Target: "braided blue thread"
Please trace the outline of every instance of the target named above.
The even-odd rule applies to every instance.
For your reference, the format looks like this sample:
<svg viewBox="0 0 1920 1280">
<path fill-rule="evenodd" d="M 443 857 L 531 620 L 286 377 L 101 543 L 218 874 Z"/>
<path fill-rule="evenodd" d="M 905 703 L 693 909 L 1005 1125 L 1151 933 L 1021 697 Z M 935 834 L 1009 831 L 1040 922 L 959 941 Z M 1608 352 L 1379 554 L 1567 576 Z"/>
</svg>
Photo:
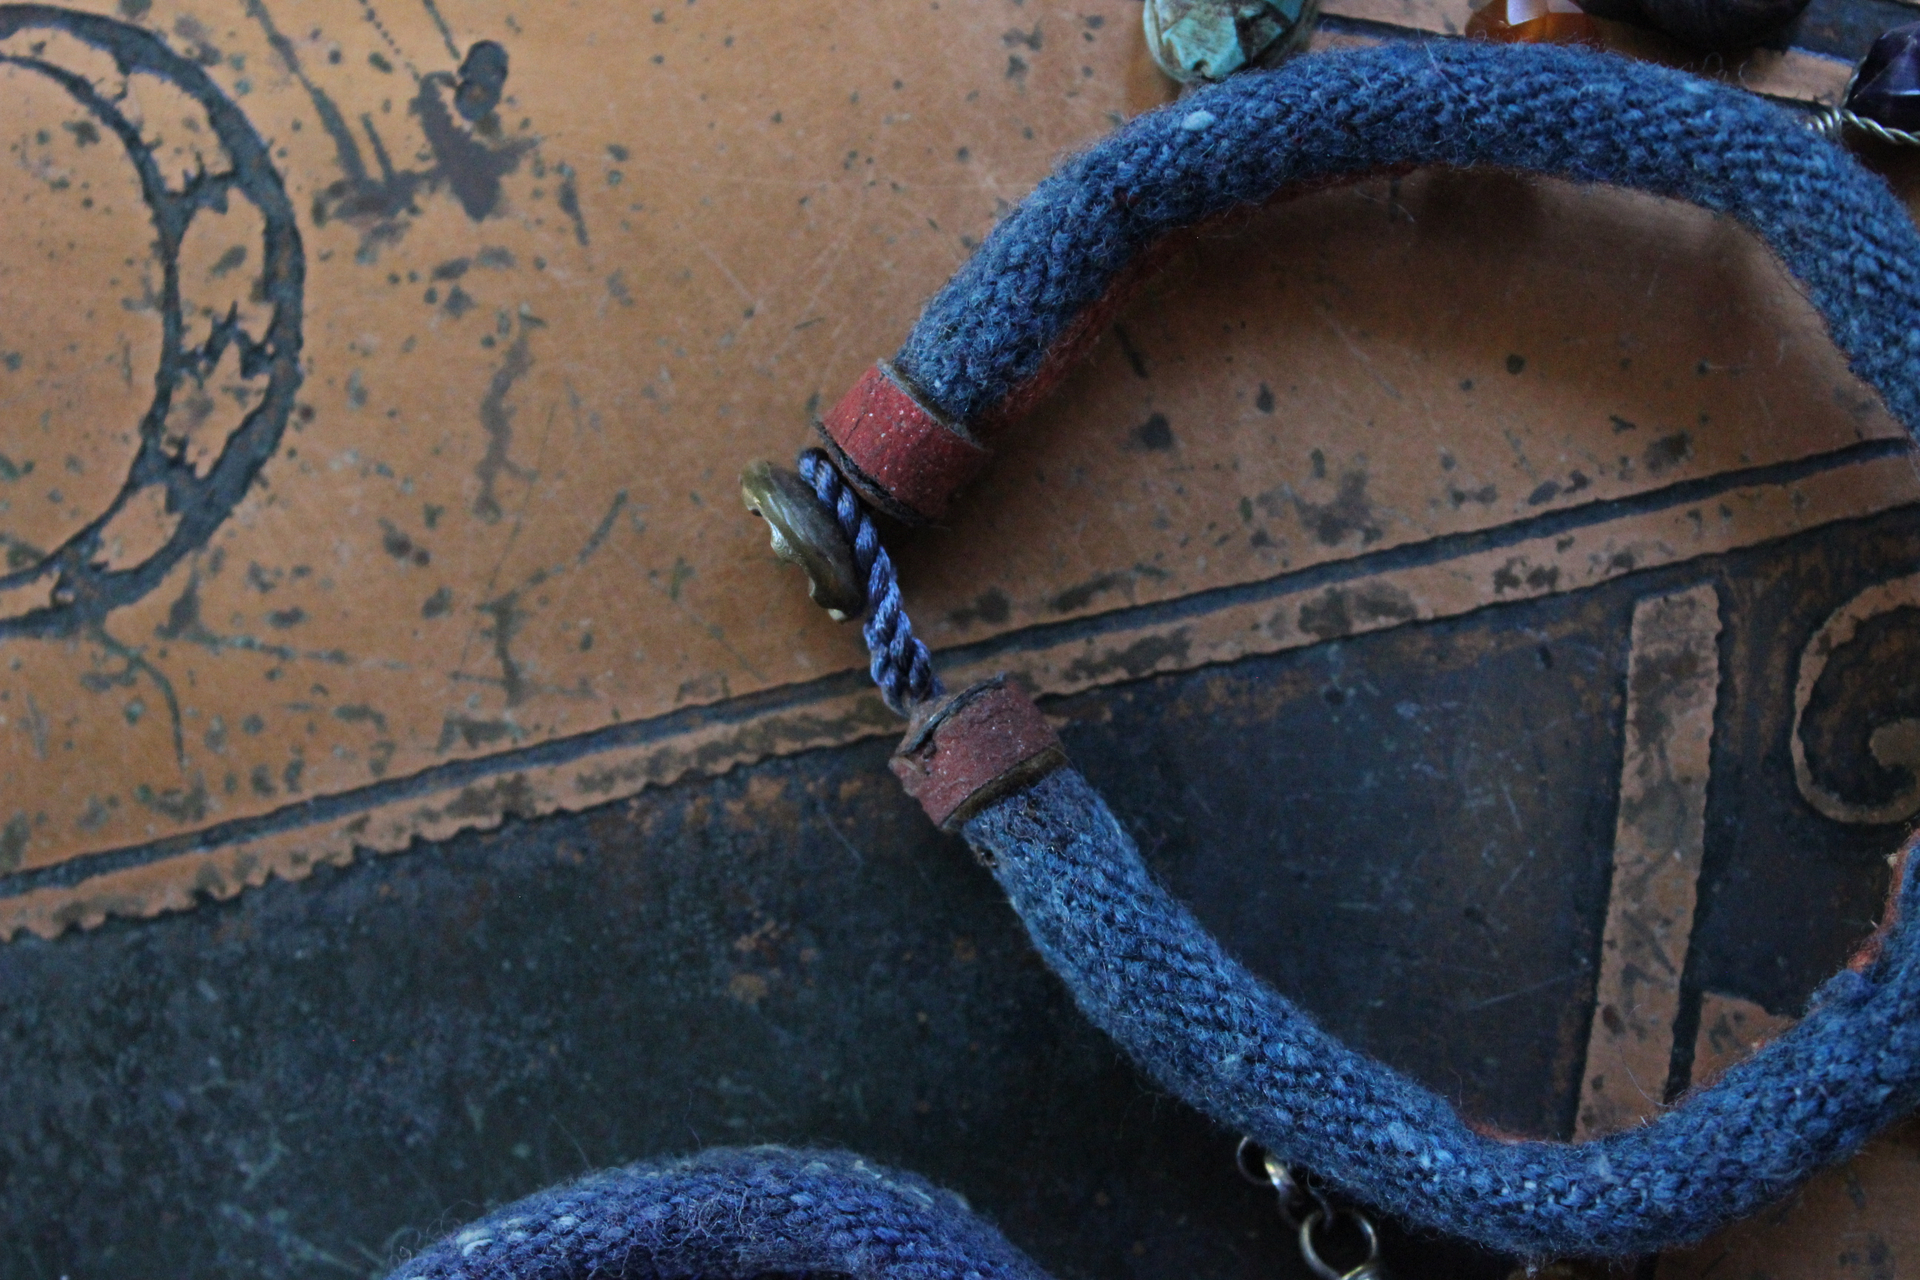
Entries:
<svg viewBox="0 0 1920 1280">
<path fill-rule="evenodd" d="M 898 585 L 896 572 L 868 512 L 823 451 L 812 447 L 801 452 L 797 462 L 800 475 L 835 516 L 852 543 L 859 572 L 865 581 L 867 612 L 862 633 L 870 654 L 870 673 L 888 706 L 903 717 L 910 714 L 913 706 L 944 694 L 944 686 L 934 671 L 927 646 L 914 635 Z"/>
<path fill-rule="evenodd" d="M 1007 216 L 927 307 L 894 360 L 941 413 L 959 422 L 977 421 L 1037 370 L 1071 323 L 1141 251 L 1171 232 L 1308 182 L 1415 165 L 1487 166 L 1625 187 L 1686 201 L 1737 219 L 1761 238 L 1805 289 L 1855 373 L 1874 386 L 1908 429 L 1920 429 L 1920 236 L 1885 184 L 1778 106 L 1679 72 L 1578 49 L 1433 40 L 1305 56 L 1274 72 L 1242 74 L 1136 119 L 1065 163 Z"/>
<path fill-rule="evenodd" d="M 1779 1199 L 1819 1167 L 1842 1157 L 1920 1102 L 1920 858 L 1905 872 L 1897 923 L 1866 972 L 1843 971 L 1820 989 L 1805 1020 L 1709 1086 L 1644 1126 L 1580 1144 L 1505 1141 L 1473 1132 L 1444 1099 L 1322 1031 L 1306 1014 L 1242 967 L 1156 882 L 1103 800 L 1077 771 L 1064 769 L 972 818 L 963 834 L 991 865 L 1043 957 L 1066 982 L 1082 1010 L 1165 1087 L 1288 1162 L 1306 1164 L 1361 1200 L 1419 1224 L 1525 1257 L 1638 1254 L 1687 1241 Z"/>
<path fill-rule="evenodd" d="M 847 1153 L 762 1148 L 713 1150 L 688 1159 L 640 1164 L 589 1176 L 501 1208 L 398 1266 L 389 1280 L 566 1280 L 593 1275 L 638 1280 L 746 1280 L 771 1274 L 848 1276 L 874 1280 L 1047 1280 L 1043 1272 L 954 1195 L 913 1176 L 886 1170 Z"/>
</svg>

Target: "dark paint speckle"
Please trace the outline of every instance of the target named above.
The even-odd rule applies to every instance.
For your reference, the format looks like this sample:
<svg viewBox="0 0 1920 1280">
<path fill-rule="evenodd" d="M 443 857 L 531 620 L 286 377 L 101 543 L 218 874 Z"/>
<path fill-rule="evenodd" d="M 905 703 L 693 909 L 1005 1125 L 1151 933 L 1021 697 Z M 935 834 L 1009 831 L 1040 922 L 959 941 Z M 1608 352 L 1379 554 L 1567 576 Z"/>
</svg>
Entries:
<svg viewBox="0 0 1920 1280">
<path fill-rule="evenodd" d="M 568 167 L 560 166 L 561 181 L 556 197 L 559 207 L 572 221 L 577 242 L 582 246 L 588 245 L 590 240 L 580 203 L 574 174 Z"/>
<path fill-rule="evenodd" d="M 948 615 L 948 621 L 953 625 L 963 627 L 970 625 L 977 621 L 992 624 L 1004 623 L 1010 616 L 1011 601 L 1004 591 L 996 587 L 988 590 L 979 595 L 971 605 L 951 611 Z"/>
<path fill-rule="evenodd" d="M 1174 448 L 1176 441 L 1168 420 L 1163 414 L 1155 412 L 1144 422 L 1133 428 L 1131 433 L 1132 441 L 1137 447 L 1150 451 L 1168 451 Z"/>
<path fill-rule="evenodd" d="M 1363 546 L 1370 545 L 1385 535 L 1374 513 L 1367 492 L 1368 477 L 1364 471 L 1354 470 L 1344 473 L 1339 479 L 1334 497 L 1328 502 L 1314 502 L 1295 494 L 1287 487 L 1261 494 L 1255 500 L 1257 505 L 1270 516 L 1279 516 L 1290 507 L 1300 521 L 1323 546 L 1335 546 L 1357 533 Z"/>
<path fill-rule="evenodd" d="M 1680 431 L 1659 438 L 1649 444 L 1643 452 L 1642 461 L 1649 474 L 1657 476 L 1692 457 L 1690 432 Z"/>
<path fill-rule="evenodd" d="M 498 105 L 508 76 L 509 58 L 506 49 L 496 41 L 482 40 L 472 45 L 467 52 L 458 71 L 458 81 L 454 96 L 455 106 L 461 117 L 472 123 L 477 123 L 492 113 Z"/>
<path fill-rule="evenodd" d="M 4 828 L 0 828 L 0 874 L 12 872 L 20 866 L 31 837 L 31 823 L 26 813 L 17 813 L 9 819 Z"/>
</svg>

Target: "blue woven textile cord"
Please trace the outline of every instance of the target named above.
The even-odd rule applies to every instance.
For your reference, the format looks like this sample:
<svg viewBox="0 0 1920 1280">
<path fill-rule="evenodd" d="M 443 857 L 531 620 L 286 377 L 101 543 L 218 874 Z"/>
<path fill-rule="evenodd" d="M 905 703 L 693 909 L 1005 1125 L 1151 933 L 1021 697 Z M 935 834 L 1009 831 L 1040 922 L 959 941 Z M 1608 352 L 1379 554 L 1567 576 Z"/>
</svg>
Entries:
<svg viewBox="0 0 1920 1280">
<path fill-rule="evenodd" d="M 1045 1274 L 954 1195 L 917 1178 L 888 1170 L 846 1153 L 766 1148 L 711 1150 L 690 1159 L 633 1165 L 547 1190 L 496 1211 L 399 1266 L 389 1280 L 579 1280 L 590 1275 L 635 1280 L 744 1280 L 769 1274 L 849 1276 L 877 1280 L 1045 1280 Z"/>
<path fill-rule="evenodd" d="M 978 421 L 1039 368 L 1057 339 L 1141 251 L 1170 233 L 1232 209 L 1261 204 L 1287 188 L 1402 166 L 1494 167 L 1630 188 L 1689 202 L 1737 219 L 1761 237 L 1805 289 L 1855 373 L 1876 388 L 1908 429 L 1920 432 L 1920 235 L 1884 183 L 1778 106 L 1683 73 L 1608 55 L 1548 46 L 1431 41 L 1305 56 L 1276 71 L 1241 75 L 1132 121 L 1059 168 L 1003 220 L 923 313 L 895 360 L 938 410 L 961 422 Z"/>
<path fill-rule="evenodd" d="M 1341 1043 L 1235 961 L 1155 880 L 1098 793 L 1076 771 L 1065 769 L 977 814 L 964 829 L 966 839 L 989 860 L 1043 957 L 1067 983 L 1083 1011 L 1165 1087 L 1287 1161 L 1306 1165 L 1365 1202 L 1416 1223 L 1525 1257 L 1635 1254 L 1686 1241 L 1768 1204 L 1920 1103 L 1920 889 L 1911 866 L 1900 890 L 1900 919 L 1866 972 L 1843 971 L 1823 986 L 1804 1020 L 1718 1081 L 1642 1127 L 1579 1144 L 1499 1140 L 1472 1131 L 1443 1098 Z"/>
<path fill-rule="evenodd" d="M 1920 1103 L 1920 858 L 1900 886 L 1901 918 L 1870 967 L 1829 980 L 1799 1026 L 1647 1126 L 1579 1145 L 1504 1141 L 1473 1132 L 1440 1096 L 1341 1044 L 1233 960 L 1151 877 L 1132 842 L 1082 776 L 1065 768 L 976 815 L 964 834 L 991 864 L 1038 948 L 1086 1013 L 1167 1088 L 1284 1159 L 1314 1169 L 1364 1201 L 1415 1223 L 1527 1257 L 1636 1254 L 1688 1240 L 1764 1206 Z M 1008 216 L 925 311 L 895 361 L 938 410 L 960 422 L 982 420 L 1041 369 L 1053 347 L 1141 252 L 1178 230 L 1307 184 L 1416 165 L 1487 166 L 1633 188 L 1726 213 L 1759 234 L 1807 292 L 1851 366 L 1920 435 L 1920 236 L 1885 185 L 1777 107 L 1681 73 L 1574 49 L 1437 41 L 1301 58 L 1278 72 L 1243 75 L 1137 119 L 1064 165 Z M 499 1210 L 399 1267 L 403 1280 L 530 1280 L 591 1275 L 738 1280 L 775 1273 L 927 1280 L 964 1277 L 1040 1280 L 1044 1274 L 953 1196 L 845 1154 L 733 1149 L 597 1174 Z M 894 707 L 905 709 L 939 690 L 924 646 L 913 634 L 872 523 L 828 468 L 802 461 L 823 502 L 848 528 L 868 577 L 873 674 Z"/>
</svg>

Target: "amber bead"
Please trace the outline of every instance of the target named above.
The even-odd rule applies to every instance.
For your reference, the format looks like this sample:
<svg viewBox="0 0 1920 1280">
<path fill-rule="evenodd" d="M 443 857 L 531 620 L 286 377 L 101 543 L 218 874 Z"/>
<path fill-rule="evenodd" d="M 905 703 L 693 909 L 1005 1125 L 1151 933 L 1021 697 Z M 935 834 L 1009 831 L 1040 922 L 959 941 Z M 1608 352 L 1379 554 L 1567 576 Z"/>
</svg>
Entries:
<svg viewBox="0 0 1920 1280">
<path fill-rule="evenodd" d="M 1466 36 L 1505 43 L 1577 44 L 1600 48 L 1604 43 L 1598 24 L 1571 0 L 1490 0 L 1487 4 L 1473 11 L 1465 28 Z"/>
</svg>

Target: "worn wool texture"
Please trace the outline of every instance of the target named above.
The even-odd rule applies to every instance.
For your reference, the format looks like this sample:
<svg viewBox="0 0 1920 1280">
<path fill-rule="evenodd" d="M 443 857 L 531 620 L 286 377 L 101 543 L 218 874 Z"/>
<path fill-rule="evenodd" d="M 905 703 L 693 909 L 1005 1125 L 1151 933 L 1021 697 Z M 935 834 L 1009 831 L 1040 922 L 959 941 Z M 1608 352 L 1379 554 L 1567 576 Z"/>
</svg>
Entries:
<svg viewBox="0 0 1920 1280">
<path fill-rule="evenodd" d="M 1871 964 L 1828 981 L 1801 1024 L 1651 1124 L 1580 1145 L 1506 1141 L 1475 1133 L 1443 1098 L 1338 1041 L 1231 958 L 1153 878 L 1103 800 L 1078 773 L 1066 768 L 972 818 L 964 834 L 991 864 L 1039 950 L 1087 1014 L 1169 1091 L 1386 1213 L 1521 1256 L 1630 1255 L 1681 1243 L 1765 1206 L 1920 1103 L 1920 859 L 1911 860 L 1899 891 L 1900 920 Z M 895 361 L 937 408 L 957 422 L 981 421 L 1040 374 L 1053 348 L 1143 252 L 1180 229 L 1310 184 L 1417 165 L 1486 166 L 1637 189 L 1730 215 L 1763 239 L 1805 290 L 1852 368 L 1911 431 L 1920 430 L 1920 236 L 1884 183 L 1774 105 L 1678 72 L 1575 49 L 1438 41 L 1304 57 L 1275 72 L 1245 74 L 1137 119 L 1064 165 L 1003 221 L 923 313 Z M 953 1196 L 847 1155 L 758 1148 L 603 1172 L 503 1208 L 397 1269 L 406 1280 L 610 1276 L 715 1278 L 822 1272 L 863 1277 L 1040 1277 L 1044 1274 Z M 808 458 L 802 468 L 859 547 L 873 613 L 866 626 L 875 680 L 897 709 L 938 687 L 867 513 L 829 470 Z"/>
<path fill-rule="evenodd" d="M 894 360 L 940 413 L 963 423 L 980 421 L 1042 369 L 1052 348 L 1143 252 L 1173 232 L 1296 189 L 1401 167 L 1497 168 L 1628 188 L 1695 204 L 1738 220 L 1763 240 L 1805 290 L 1855 374 L 1876 388 L 1908 430 L 1920 430 L 1920 235 L 1885 183 L 1779 106 L 1678 71 L 1578 49 L 1439 40 L 1306 56 L 1272 72 L 1244 73 L 1134 120 L 1061 166 L 1008 215 L 926 308 Z"/>
<path fill-rule="evenodd" d="M 1885 183 L 1778 107 L 1682 73 L 1578 49 L 1436 41 L 1301 58 L 1277 72 L 1240 76 L 1136 120 L 1062 166 L 1007 218 L 927 308 L 896 359 L 940 411 L 963 421 L 983 419 L 1047 369 L 1049 352 L 1145 251 L 1175 231 L 1305 186 L 1405 166 L 1493 167 L 1636 189 L 1735 217 L 1768 245 L 1806 292 L 1850 366 L 1912 432 L 1920 428 L 1920 235 Z M 1578 1146 L 1504 1142 L 1474 1133 L 1442 1098 L 1340 1043 L 1239 965 L 1151 877 L 1103 802 L 1079 774 L 1067 770 L 975 817 L 965 834 L 990 861 L 1044 958 L 1066 980 L 1081 1008 L 1162 1084 L 1221 1122 L 1394 1215 L 1523 1256 L 1636 1254 L 1691 1239 L 1764 1206 L 1920 1103 L 1920 968 L 1913 939 L 1914 871 L 1904 881 L 1905 919 L 1875 965 L 1831 979 L 1800 1027 L 1651 1125 Z"/>
<path fill-rule="evenodd" d="M 648 1280 L 823 1274 L 891 1280 L 1045 1280 L 1045 1274 L 951 1192 L 842 1152 L 761 1148 L 718 1148 L 687 1159 L 646 1163 L 598 1173 L 533 1195 L 490 1214 L 397 1267 L 390 1280 L 570 1280 L 591 1274 Z"/>
<path fill-rule="evenodd" d="M 1920 1103 L 1920 869 L 1910 864 L 1899 892 L 1899 921 L 1865 971 L 1844 970 L 1821 987 L 1800 1024 L 1648 1124 L 1580 1144 L 1504 1140 L 1474 1132 L 1442 1097 L 1339 1041 L 1233 959 L 1152 877 L 1131 840 L 1091 784 L 1068 768 L 976 815 L 963 833 L 993 868 L 1045 960 L 1066 982 L 1081 1009 L 1161 1084 L 1235 1132 L 1248 1134 L 1282 1160 L 1310 1168 L 1369 1205 L 1417 1224 L 1525 1257 L 1640 1254 L 1695 1238 L 1762 1208 Z"/>
</svg>

